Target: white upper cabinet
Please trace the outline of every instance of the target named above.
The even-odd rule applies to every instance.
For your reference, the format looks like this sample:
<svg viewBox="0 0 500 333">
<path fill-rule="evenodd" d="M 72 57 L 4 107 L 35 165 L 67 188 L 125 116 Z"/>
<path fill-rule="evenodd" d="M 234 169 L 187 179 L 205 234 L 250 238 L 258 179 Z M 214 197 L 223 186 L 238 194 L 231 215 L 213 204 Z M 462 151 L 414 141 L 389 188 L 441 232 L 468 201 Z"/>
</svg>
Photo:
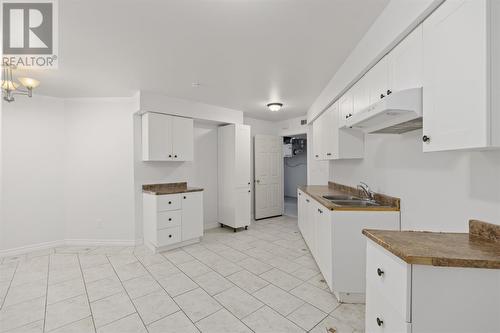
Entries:
<svg viewBox="0 0 500 333">
<path fill-rule="evenodd" d="M 427 152 L 432 151 L 487 148 L 500 145 L 500 120 L 498 91 L 500 74 L 499 64 L 500 48 L 500 11 L 498 1 L 476 0 L 447 0 L 423 22 L 424 53 L 423 102 L 423 117 L 424 123 L 423 150 Z"/>
<path fill-rule="evenodd" d="M 356 158 L 362 158 L 364 151 L 364 134 L 358 131 L 346 128 L 339 128 L 343 117 L 340 112 L 339 103 L 336 102 L 313 122 L 313 147 L 315 159 L 320 160 L 330 160 Z"/>
<path fill-rule="evenodd" d="M 423 73 L 423 29 L 422 25 L 419 25 L 387 55 L 388 71 L 388 89 L 385 94 L 386 95 L 397 91 L 414 88 L 422 87 Z"/>
<path fill-rule="evenodd" d="M 179 117 L 156 113 L 149 112 L 142 115 L 142 157 L 143 161 L 193 161 L 193 156 L 194 136 L 193 131 L 194 125 L 192 119 Z"/>
<path fill-rule="evenodd" d="M 352 92 L 353 108 L 353 115 L 367 108 L 370 104 L 370 92 L 369 83 L 366 76 L 364 76 L 351 88 Z"/>
<path fill-rule="evenodd" d="M 389 75 L 388 64 L 387 57 L 383 57 L 377 64 L 371 68 L 369 72 L 365 74 L 364 79 L 366 84 L 368 88 L 369 100 L 369 105 L 376 103 L 387 95 Z"/>
<path fill-rule="evenodd" d="M 177 117 L 172 117 L 172 151 L 174 160 L 183 161 L 192 161 L 194 153 L 194 124 L 193 119 Z"/>
<path fill-rule="evenodd" d="M 349 90 L 340 97 L 339 102 L 339 106 L 340 120 L 339 127 L 344 127 L 346 124 L 346 119 L 347 119 L 353 115 L 354 111 L 353 99 L 353 95 L 352 90 Z"/>
<path fill-rule="evenodd" d="M 142 116 L 142 148 L 143 160 L 148 161 L 153 161 L 172 160 L 172 136 L 171 132 L 172 128 L 172 117 L 156 113 L 147 113 Z"/>
<path fill-rule="evenodd" d="M 324 114 L 323 112 L 313 123 L 313 150 L 314 158 L 317 160 L 323 160 L 322 141 L 323 141 L 322 137 L 322 133 L 323 129 L 322 128 L 324 123 L 323 118 L 324 120 Z"/>
</svg>

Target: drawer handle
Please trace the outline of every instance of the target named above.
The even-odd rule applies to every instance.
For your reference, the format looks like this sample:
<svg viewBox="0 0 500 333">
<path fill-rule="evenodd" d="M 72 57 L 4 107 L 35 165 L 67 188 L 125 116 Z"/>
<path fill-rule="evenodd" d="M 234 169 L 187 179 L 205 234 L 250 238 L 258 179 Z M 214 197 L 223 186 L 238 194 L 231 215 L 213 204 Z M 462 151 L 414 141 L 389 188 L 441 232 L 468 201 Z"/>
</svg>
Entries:
<svg viewBox="0 0 500 333">
<path fill-rule="evenodd" d="M 378 276 L 382 276 L 384 273 L 384 271 L 379 268 L 377 268 L 377 272 Z"/>
<path fill-rule="evenodd" d="M 183 196 L 183 199 L 186 199 L 186 196 Z"/>
<path fill-rule="evenodd" d="M 322 214 L 324 212 L 322 210 L 318 208 L 318 212 Z"/>
<path fill-rule="evenodd" d="M 171 204 L 173 202 L 169 201 L 168 204 Z"/>
<path fill-rule="evenodd" d="M 169 238 L 172 238 L 172 235 L 169 235 Z"/>
<path fill-rule="evenodd" d="M 377 324 L 378 326 L 382 326 L 383 324 L 383 320 L 382 320 L 378 317 L 376 318 Z"/>
<path fill-rule="evenodd" d="M 309 199 L 305 199 L 307 200 L 305 201 L 309 203 L 310 202 Z"/>
<path fill-rule="evenodd" d="M 168 221 L 172 221 L 172 218 L 169 218 Z"/>
<path fill-rule="evenodd" d="M 167 156 L 170 158 L 173 156 L 170 154 Z"/>
<path fill-rule="evenodd" d="M 176 158 L 179 156 L 175 155 L 173 156 Z"/>
</svg>

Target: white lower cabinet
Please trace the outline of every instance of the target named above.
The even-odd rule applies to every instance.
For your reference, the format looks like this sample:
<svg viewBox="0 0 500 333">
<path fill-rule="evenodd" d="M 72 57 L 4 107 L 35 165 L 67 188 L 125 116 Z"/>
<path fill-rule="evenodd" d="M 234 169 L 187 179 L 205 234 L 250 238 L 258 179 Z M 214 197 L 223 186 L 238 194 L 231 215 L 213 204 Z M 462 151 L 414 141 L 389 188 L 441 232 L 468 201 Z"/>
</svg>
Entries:
<svg viewBox="0 0 500 333">
<path fill-rule="evenodd" d="M 402 260 L 372 241 L 368 239 L 366 254 L 366 304 L 365 327 L 366 332 L 377 332 L 393 333 L 408 332 L 414 333 L 447 332 L 452 333 L 481 332 L 487 333 L 500 332 L 500 270 L 456 267 L 438 267 L 427 265 L 411 265 Z"/>
<path fill-rule="evenodd" d="M 143 194 L 143 219 L 144 241 L 145 245 L 155 252 L 159 250 L 168 249 L 196 242 L 203 236 L 203 191 L 192 192 L 166 195 Z"/>
<path fill-rule="evenodd" d="M 400 230 L 400 216 L 399 211 L 331 211 L 303 191 L 298 190 L 299 201 L 298 206 L 298 223 L 300 231 L 327 284 L 341 302 L 358 303 L 364 303 L 365 281 L 366 244 L 365 238 L 362 234 L 362 228 L 374 228 L 390 230 Z"/>
</svg>

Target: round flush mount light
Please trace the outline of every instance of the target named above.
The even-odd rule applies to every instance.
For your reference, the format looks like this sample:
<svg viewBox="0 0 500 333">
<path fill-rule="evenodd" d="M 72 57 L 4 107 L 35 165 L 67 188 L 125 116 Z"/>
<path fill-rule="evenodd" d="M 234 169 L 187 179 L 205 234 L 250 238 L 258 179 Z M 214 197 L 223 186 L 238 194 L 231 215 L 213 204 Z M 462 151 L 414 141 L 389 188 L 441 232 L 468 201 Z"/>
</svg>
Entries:
<svg viewBox="0 0 500 333">
<path fill-rule="evenodd" d="M 268 109 L 273 112 L 275 112 L 280 111 L 283 105 L 282 103 L 271 103 L 267 104 Z"/>
</svg>

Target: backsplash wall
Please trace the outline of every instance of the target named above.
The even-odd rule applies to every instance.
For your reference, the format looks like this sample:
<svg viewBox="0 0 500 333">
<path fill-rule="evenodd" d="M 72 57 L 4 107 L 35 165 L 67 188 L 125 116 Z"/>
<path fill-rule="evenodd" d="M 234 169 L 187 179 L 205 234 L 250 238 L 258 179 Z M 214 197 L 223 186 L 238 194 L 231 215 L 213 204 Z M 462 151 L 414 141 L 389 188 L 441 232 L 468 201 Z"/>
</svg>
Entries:
<svg viewBox="0 0 500 333">
<path fill-rule="evenodd" d="M 330 162 L 330 180 L 349 185 L 355 185 L 362 181 L 366 182 L 376 191 L 401 198 L 401 210 L 402 228 L 408 230 L 419 230 L 464 232 L 468 231 L 468 220 L 472 218 L 485 220 L 500 225 L 500 150 L 469 152 L 460 151 L 427 153 L 422 153 L 422 131 L 420 130 L 400 135 L 368 135 L 365 140 L 365 158 L 358 160 L 342 160 Z"/>
</svg>

